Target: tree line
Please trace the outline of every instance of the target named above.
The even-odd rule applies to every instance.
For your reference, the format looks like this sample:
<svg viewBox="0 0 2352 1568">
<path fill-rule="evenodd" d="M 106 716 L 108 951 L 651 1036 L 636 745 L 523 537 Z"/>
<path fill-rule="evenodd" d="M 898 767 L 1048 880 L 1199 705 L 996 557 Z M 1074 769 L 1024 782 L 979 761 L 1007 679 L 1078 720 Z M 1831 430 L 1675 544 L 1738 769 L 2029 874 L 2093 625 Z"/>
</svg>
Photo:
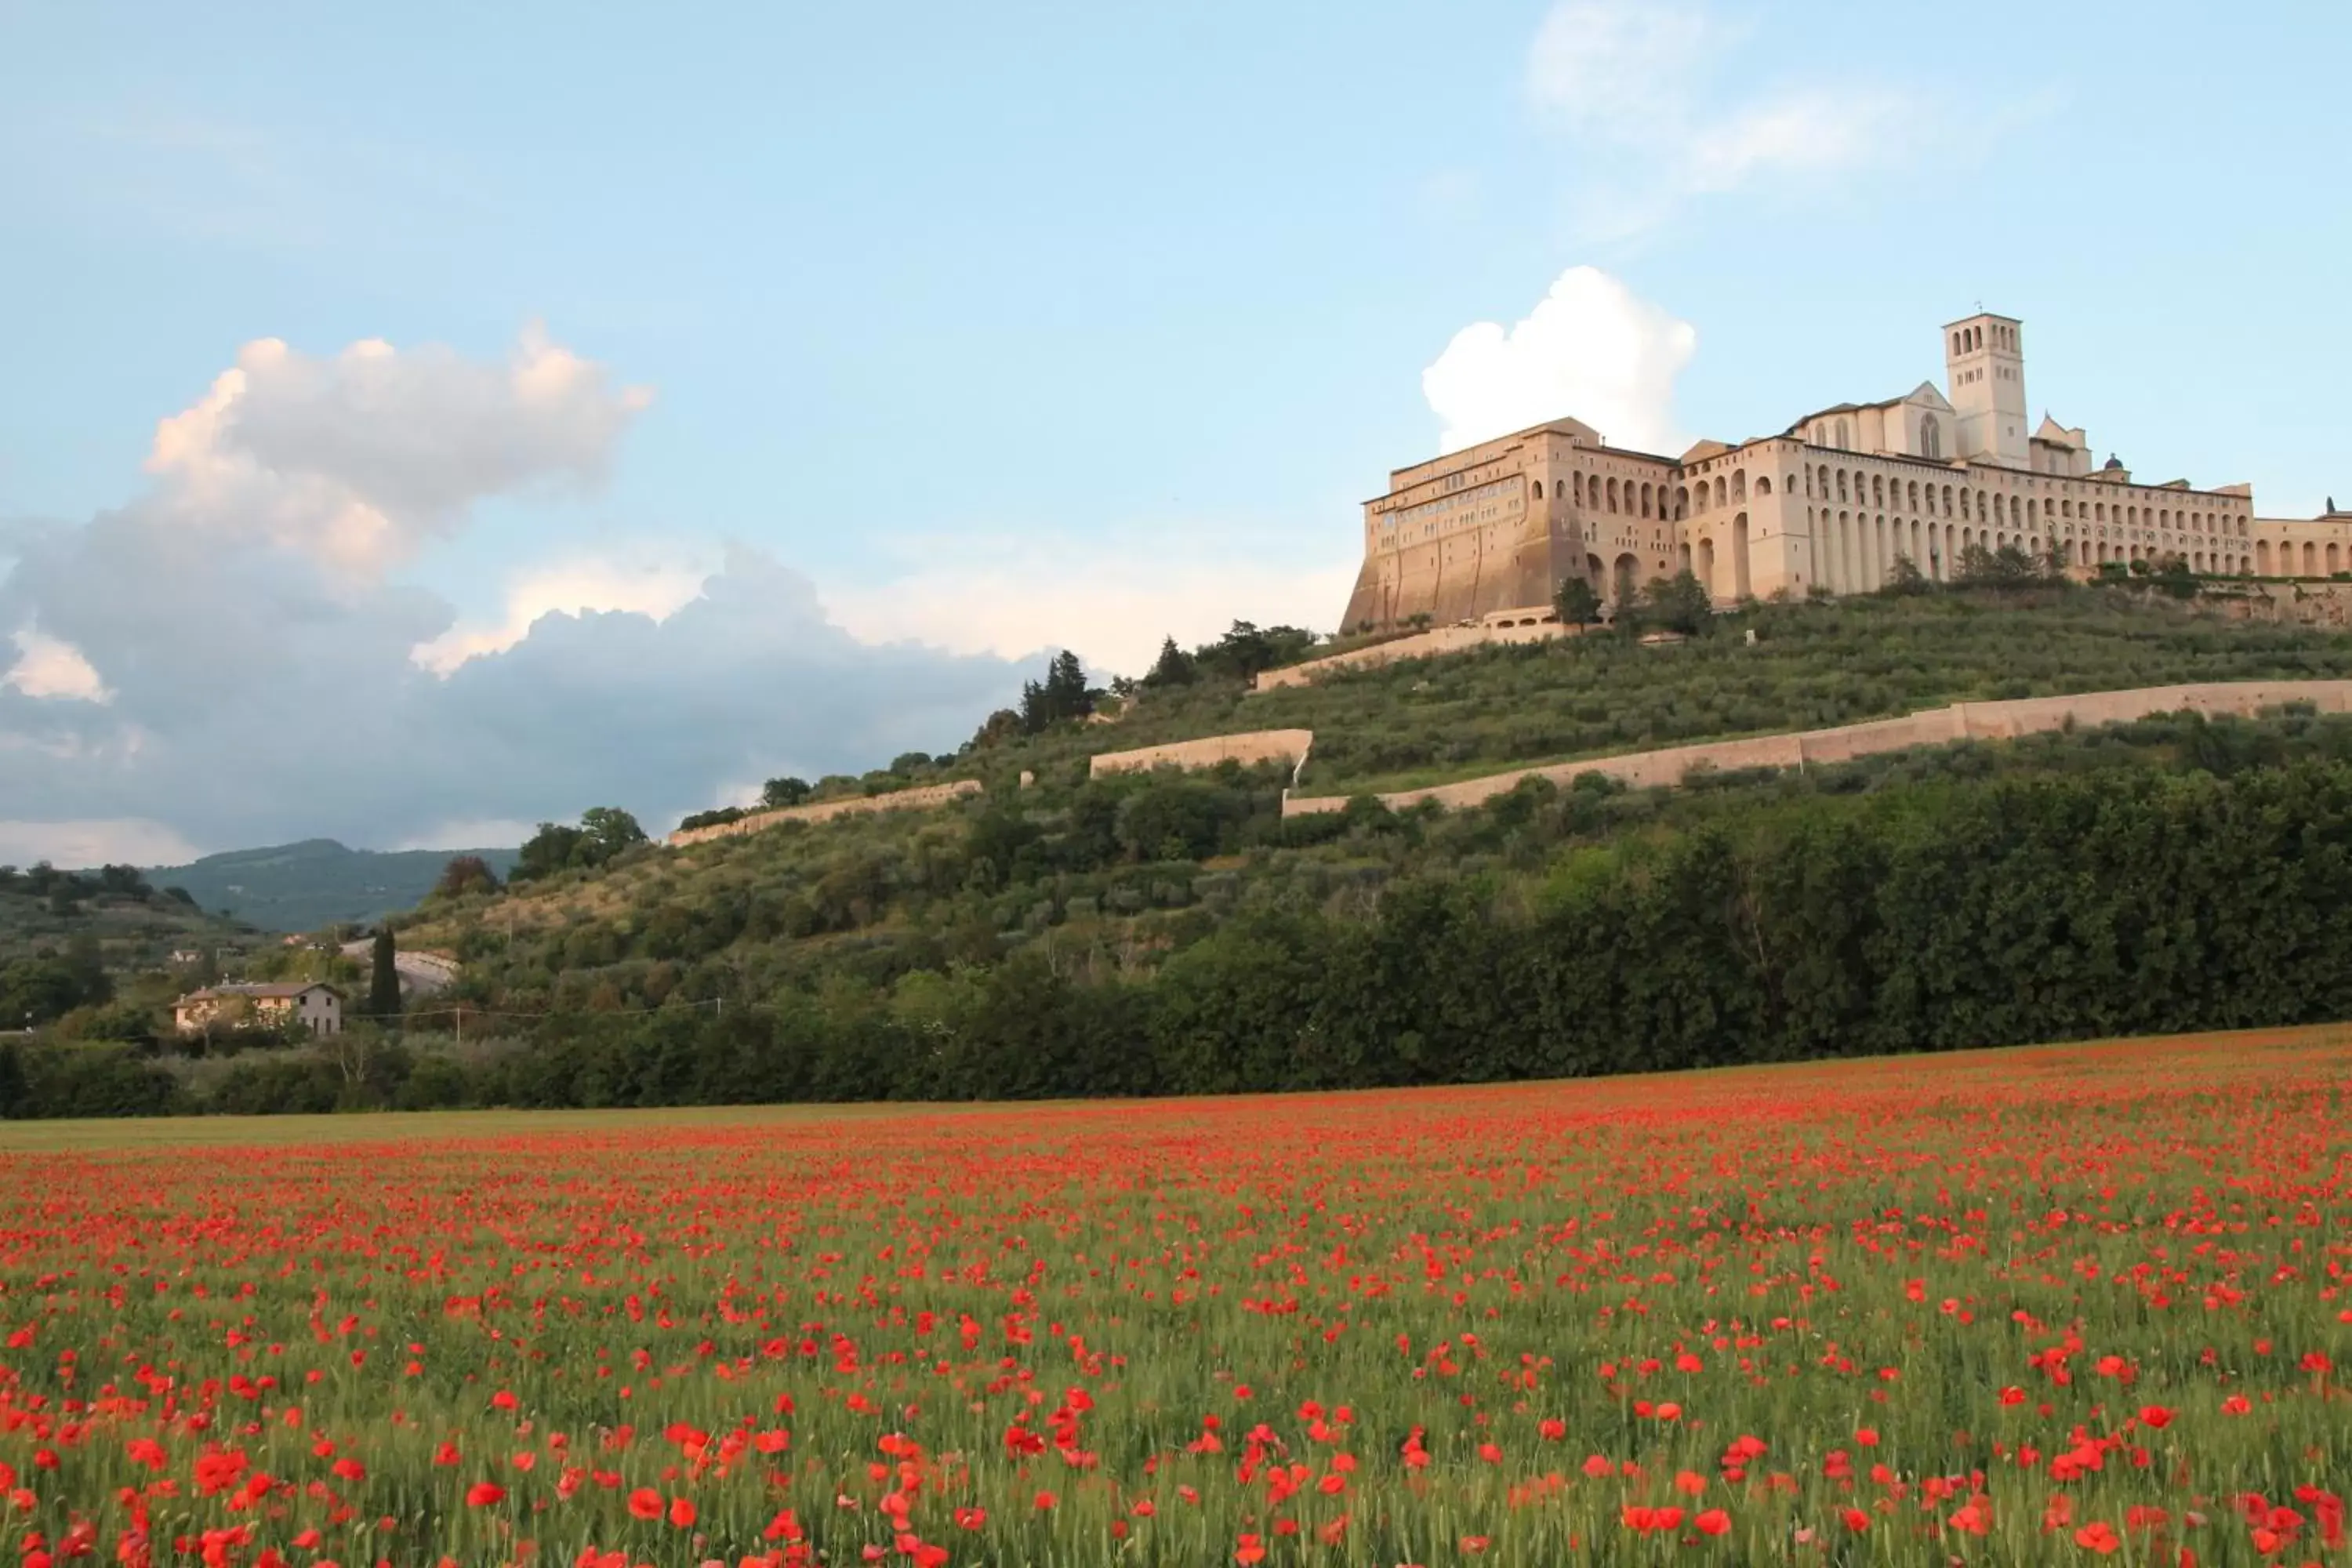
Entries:
<svg viewBox="0 0 2352 1568">
<path fill-rule="evenodd" d="M 958 888 L 920 942 L 906 936 L 913 886 L 849 894 L 833 930 L 758 937 L 730 905 L 731 936 L 695 958 L 704 926 L 636 927 L 641 953 L 555 948 L 644 986 L 605 1006 L 554 1006 L 470 1056 L 389 1038 L 365 1054 L 252 1053 L 195 1089 L 127 1047 L 11 1047 L 0 1055 L 0 1110 L 16 1115 L 429 1105 L 594 1106 L 886 1099 L 1007 1099 L 1379 1087 L 1589 1075 L 2322 1020 L 2352 1015 L 2352 734 L 2341 721 L 2242 724 L 2178 720 L 2139 730 L 2161 766 L 2090 736 L 1825 771 L 1825 778 L 1703 780 L 1670 803 L 1591 779 L 1562 791 L 1535 781 L 1476 813 L 1391 815 L 1366 798 L 1343 814 L 1268 827 L 1254 780 L 1192 781 L 1175 796 L 1141 788 L 1045 831 L 986 808 L 955 828 L 963 853 L 939 863 L 938 889 Z M 1257 857 L 1294 879 L 1203 872 L 1173 908 L 1110 921 L 1113 896 L 1168 879 L 1167 852 L 1321 835 Z M 968 914 L 1003 896 L 1055 905 L 1034 929 L 1004 931 Z M 1088 855 L 1105 866 L 1099 896 L 1069 891 Z M 1369 884 L 1349 879 L 1384 858 L 1391 873 Z"/>
</svg>

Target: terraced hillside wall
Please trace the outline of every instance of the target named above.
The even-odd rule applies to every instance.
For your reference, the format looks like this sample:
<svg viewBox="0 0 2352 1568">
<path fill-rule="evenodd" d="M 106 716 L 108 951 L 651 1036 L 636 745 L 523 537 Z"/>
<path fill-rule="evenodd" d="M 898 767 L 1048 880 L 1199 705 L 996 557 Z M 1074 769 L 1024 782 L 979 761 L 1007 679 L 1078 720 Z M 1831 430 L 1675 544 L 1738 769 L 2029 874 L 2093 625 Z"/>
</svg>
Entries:
<svg viewBox="0 0 2352 1568">
<path fill-rule="evenodd" d="M 718 838 L 754 833 L 791 821 L 815 823 L 847 816 L 894 810 L 935 808 L 980 792 L 983 786 L 976 780 L 965 780 L 941 784 L 922 786 L 870 796 L 843 798 L 753 813 L 726 823 L 673 832 L 666 842 L 672 847 L 681 847 Z"/>
<path fill-rule="evenodd" d="M 1262 671 L 1254 679 L 1253 693 L 1306 684 L 1321 676 L 1342 669 L 1373 668 L 1410 658 L 1432 657 L 1486 646 L 1545 641 L 1565 636 L 1580 635 L 1587 628 L 1553 622 L 1509 625 L 1450 626 L 1381 642 L 1289 666 Z"/>
<path fill-rule="evenodd" d="M 1248 764 L 1274 761 L 1303 763 L 1314 739 L 1312 731 L 1293 729 L 1242 732 L 1095 755 L 1089 763 L 1089 776 L 1167 767 L 1195 769 L 1212 767 L 1228 760 Z"/>
<path fill-rule="evenodd" d="M 2247 715 L 2291 703 L 2306 703 L 2325 712 L 2352 711 L 2352 679 L 2188 684 L 2120 691 L 1962 704 L 1831 729 L 1697 744 L 1504 772 L 1456 783 L 1381 795 L 1380 800 L 1395 809 L 1432 799 L 1452 809 L 1472 806 L 1506 793 L 1531 776 L 1563 785 L 1582 773 L 1598 773 L 1635 787 L 1673 786 L 1698 767 L 1722 772 L 1765 767 L 1791 768 L 1969 739 L 2009 738 L 2064 728 L 2109 724 L 2187 710 L 2206 713 Z M 1292 796 L 1283 802 L 1286 817 L 1344 809 L 1346 796 Z"/>
</svg>

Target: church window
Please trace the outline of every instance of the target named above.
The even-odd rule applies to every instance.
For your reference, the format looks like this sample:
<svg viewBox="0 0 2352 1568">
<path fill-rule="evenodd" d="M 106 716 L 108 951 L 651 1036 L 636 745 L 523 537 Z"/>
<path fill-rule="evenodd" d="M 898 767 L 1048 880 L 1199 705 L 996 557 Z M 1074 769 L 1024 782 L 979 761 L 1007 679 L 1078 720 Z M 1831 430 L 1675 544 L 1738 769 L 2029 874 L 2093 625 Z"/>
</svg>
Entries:
<svg viewBox="0 0 2352 1568">
<path fill-rule="evenodd" d="M 1834 446 L 1840 450 L 1848 449 L 1849 445 L 1848 426 L 1846 420 L 1841 419 L 1834 424 Z"/>
<path fill-rule="evenodd" d="M 1532 499 L 1541 500 L 1543 496 L 1543 483 L 1539 479 L 1532 482 Z"/>
<path fill-rule="evenodd" d="M 1942 455 L 1939 421 L 1930 413 L 1922 416 L 1920 426 L 1921 455 L 1930 458 L 1940 458 Z"/>
</svg>

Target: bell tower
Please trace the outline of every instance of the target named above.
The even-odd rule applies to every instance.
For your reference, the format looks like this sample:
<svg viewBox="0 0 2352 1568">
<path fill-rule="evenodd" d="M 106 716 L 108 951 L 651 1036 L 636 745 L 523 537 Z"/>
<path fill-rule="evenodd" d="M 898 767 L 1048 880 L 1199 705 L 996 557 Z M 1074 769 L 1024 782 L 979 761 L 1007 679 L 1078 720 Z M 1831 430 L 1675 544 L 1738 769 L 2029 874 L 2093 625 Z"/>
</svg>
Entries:
<svg viewBox="0 0 2352 1568">
<path fill-rule="evenodd" d="M 1947 326 L 1948 397 L 1958 417 L 1958 457 L 2021 468 L 2029 467 L 2028 430 L 2022 372 L 2021 323 L 2013 318 L 1981 312 Z"/>
</svg>

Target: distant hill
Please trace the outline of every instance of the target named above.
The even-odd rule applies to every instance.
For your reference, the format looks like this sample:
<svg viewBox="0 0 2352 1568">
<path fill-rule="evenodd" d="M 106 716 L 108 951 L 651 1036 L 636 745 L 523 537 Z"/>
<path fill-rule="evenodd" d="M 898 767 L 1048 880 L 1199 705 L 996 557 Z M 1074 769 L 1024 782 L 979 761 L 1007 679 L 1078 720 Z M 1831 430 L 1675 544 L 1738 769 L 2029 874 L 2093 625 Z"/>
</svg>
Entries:
<svg viewBox="0 0 2352 1568">
<path fill-rule="evenodd" d="M 210 952 L 230 961 L 267 941 L 241 923 L 206 912 L 149 884 L 134 882 L 118 867 L 105 873 L 16 872 L 0 867 L 0 971 L 21 960 L 65 952 L 79 941 L 93 941 L 105 967 L 119 973 L 163 969 L 174 952 Z M 21 1020 L 0 1010 L 0 1028 L 12 1027 Z"/>
<path fill-rule="evenodd" d="M 148 868 L 144 875 L 156 888 L 183 888 L 206 910 L 232 912 L 236 919 L 268 931 L 307 931 L 341 921 L 367 921 L 415 906 L 430 891 L 449 858 L 461 853 L 479 856 L 503 879 L 513 866 L 517 852 L 508 847 L 386 852 L 352 849 L 332 839 L 312 839 L 277 847 L 225 852 L 182 866 Z"/>
</svg>

